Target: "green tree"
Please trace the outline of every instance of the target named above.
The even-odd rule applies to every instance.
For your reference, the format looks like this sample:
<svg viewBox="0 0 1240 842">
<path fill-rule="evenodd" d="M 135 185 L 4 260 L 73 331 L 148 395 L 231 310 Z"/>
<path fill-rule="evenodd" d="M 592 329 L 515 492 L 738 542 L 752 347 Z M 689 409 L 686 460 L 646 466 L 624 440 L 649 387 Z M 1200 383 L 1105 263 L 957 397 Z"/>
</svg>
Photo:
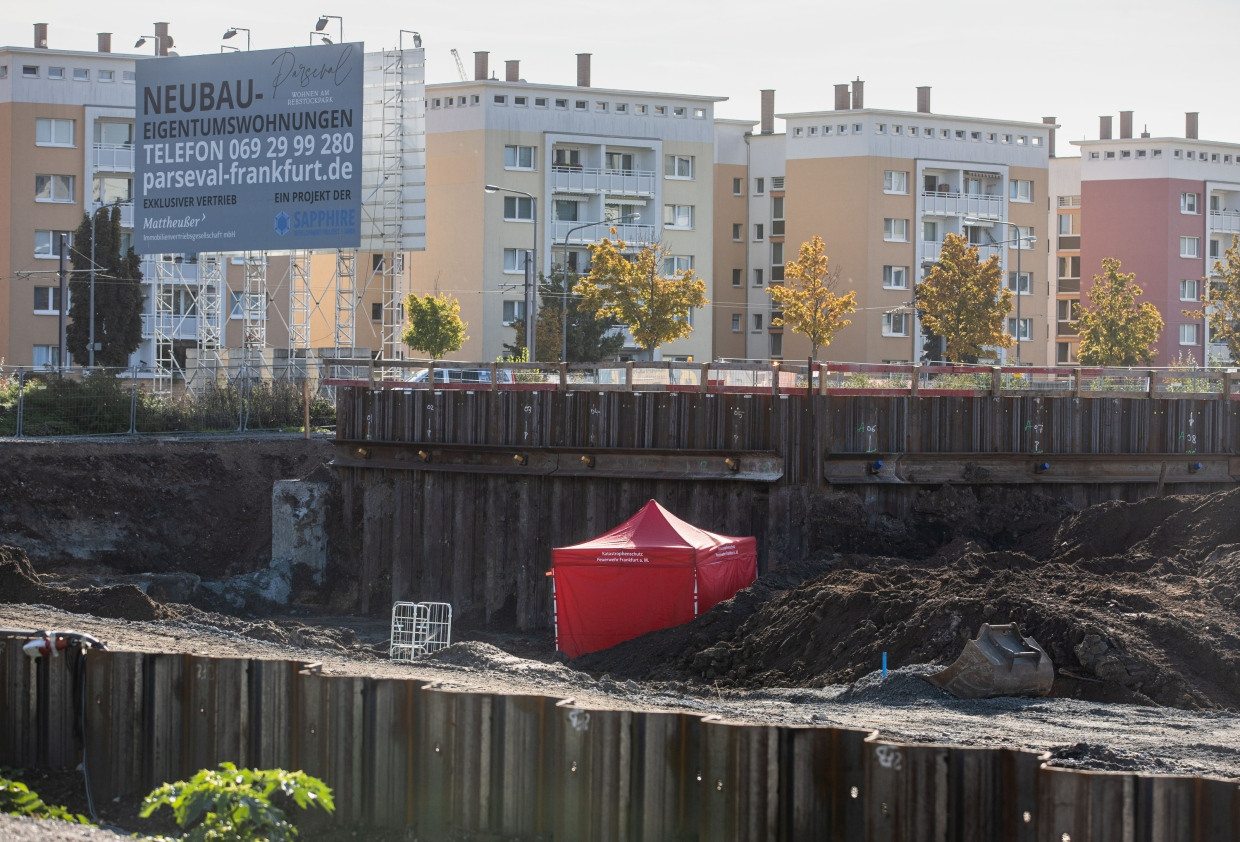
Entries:
<svg viewBox="0 0 1240 842">
<path fill-rule="evenodd" d="M 964 237 L 947 233 L 937 262 L 926 279 L 916 287 L 917 307 L 924 326 L 934 335 L 943 338 L 946 360 L 975 364 L 987 347 L 1011 347 L 1015 342 L 1005 329 L 1005 321 L 1011 307 L 1012 292 L 1003 287 L 998 257 L 993 255 L 984 263 L 979 262 L 978 247 L 968 245 Z"/>
<path fill-rule="evenodd" d="M 622 240 L 605 238 L 599 243 L 591 246 L 591 271 L 574 285 L 573 292 L 581 298 L 580 307 L 598 318 L 610 318 L 626 325 L 640 347 L 652 352 L 661 345 L 690 335 L 693 329 L 689 321 L 690 310 L 707 305 L 705 282 L 690 269 L 665 273 L 666 246 L 659 244 L 647 245 L 630 256 L 630 246 Z"/>
<path fill-rule="evenodd" d="M 1093 284 L 1088 293 L 1091 304 L 1082 307 L 1080 318 L 1072 324 L 1079 334 L 1079 361 L 1084 365 L 1129 366 L 1152 363 L 1157 350 L 1154 346 L 1164 325 L 1161 314 L 1151 302 L 1136 303 L 1143 291 L 1135 282 L 1135 273 L 1120 273 L 1121 261 L 1115 258 L 1106 258 L 1102 260 L 1103 275 L 1093 275 Z"/>
<path fill-rule="evenodd" d="M 819 347 L 828 346 L 837 331 L 852 322 L 844 317 L 856 311 L 856 294 L 853 290 L 842 296 L 836 294 L 839 273 L 831 270 L 823 241 L 816 234 L 810 241 L 802 243 L 797 260 L 786 263 L 784 284 L 770 284 L 768 291 L 774 303 L 782 313 L 770 321 L 773 326 L 787 326 L 792 330 L 809 338 L 812 347 L 811 356 L 816 359 Z"/>
<path fill-rule="evenodd" d="M 535 327 L 538 361 L 559 361 L 563 347 L 565 301 L 567 297 L 567 362 L 593 362 L 614 359 L 622 350 L 624 337 L 614 330 L 615 323 L 613 319 L 582 308 L 580 298 L 572 292 L 565 296 L 562 275 L 558 273 L 549 278 L 541 278 L 539 287 L 541 300 Z M 514 321 L 515 338 L 513 343 L 503 345 L 509 355 L 516 355 L 525 350 L 525 323 L 523 318 Z"/>
<path fill-rule="evenodd" d="M 1214 279 L 1204 279 L 1205 288 L 1202 297 L 1203 307 L 1195 310 L 1183 310 L 1186 317 L 1202 319 L 1208 317 L 1211 335 L 1205 341 L 1221 341 L 1227 344 L 1231 361 L 1240 360 L 1240 237 L 1233 236 L 1232 245 L 1225 251 L 1224 260 L 1215 262 L 1213 268 Z"/>
<path fill-rule="evenodd" d="M 130 354 L 139 347 L 142 337 L 142 314 L 145 298 L 141 283 L 140 259 L 130 247 L 122 256 L 120 249 L 121 243 L 120 208 L 114 205 L 97 209 L 94 218 L 94 244 L 95 278 L 94 313 L 96 350 L 94 357 L 97 366 L 122 367 L 128 365 Z M 67 349 L 79 364 L 86 364 L 90 359 L 89 348 L 91 313 L 90 274 L 92 250 L 92 217 L 86 214 L 72 237 L 69 323 L 66 328 Z"/>
<path fill-rule="evenodd" d="M 402 334 L 402 341 L 412 349 L 423 352 L 435 359 L 442 358 L 445 354 L 457 351 L 468 338 L 464 333 L 468 325 L 460 317 L 460 305 L 458 300 L 445 294 L 428 294 L 422 297 L 410 292 L 405 299 L 406 316 L 408 323 Z"/>
</svg>

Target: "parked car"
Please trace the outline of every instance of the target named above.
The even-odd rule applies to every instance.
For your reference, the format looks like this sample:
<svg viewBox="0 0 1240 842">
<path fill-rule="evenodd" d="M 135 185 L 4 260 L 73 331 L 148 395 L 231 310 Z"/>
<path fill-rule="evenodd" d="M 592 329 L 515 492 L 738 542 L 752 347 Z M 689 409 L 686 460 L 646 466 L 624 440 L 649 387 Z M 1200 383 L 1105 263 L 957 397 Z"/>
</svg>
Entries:
<svg viewBox="0 0 1240 842">
<path fill-rule="evenodd" d="M 435 368 L 434 373 L 436 383 L 460 384 L 483 383 L 489 384 L 491 380 L 491 368 Z M 512 369 L 496 369 L 496 383 L 513 383 L 514 379 Z M 427 382 L 429 369 L 414 370 L 412 375 L 407 378 L 407 382 L 422 383 Z"/>
</svg>

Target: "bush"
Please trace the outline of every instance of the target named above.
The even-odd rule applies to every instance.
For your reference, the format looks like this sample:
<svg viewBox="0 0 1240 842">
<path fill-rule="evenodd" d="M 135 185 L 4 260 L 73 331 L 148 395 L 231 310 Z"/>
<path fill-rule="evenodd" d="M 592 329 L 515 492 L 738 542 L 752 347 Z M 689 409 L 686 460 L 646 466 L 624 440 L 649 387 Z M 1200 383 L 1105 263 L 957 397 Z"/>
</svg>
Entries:
<svg viewBox="0 0 1240 842">
<path fill-rule="evenodd" d="M 70 813 L 65 807 L 47 804 L 40 799 L 38 795 L 21 782 L 0 776 L 0 813 L 6 813 L 38 819 L 55 819 L 94 826 L 87 818 L 81 815 Z"/>
</svg>

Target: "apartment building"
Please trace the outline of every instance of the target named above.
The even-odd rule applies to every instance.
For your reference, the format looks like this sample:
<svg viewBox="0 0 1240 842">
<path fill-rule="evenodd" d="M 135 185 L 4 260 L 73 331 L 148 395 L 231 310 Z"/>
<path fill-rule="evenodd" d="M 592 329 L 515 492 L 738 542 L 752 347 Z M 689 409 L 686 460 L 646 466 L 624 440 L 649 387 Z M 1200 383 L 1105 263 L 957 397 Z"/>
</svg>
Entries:
<svg viewBox="0 0 1240 842">
<path fill-rule="evenodd" d="M 526 313 L 525 269 L 528 252 L 534 252 L 534 273 L 552 275 L 566 268 L 570 279 L 588 271 L 588 246 L 611 234 L 634 246 L 659 242 L 667 247 L 666 271 L 690 268 L 712 285 L 715 184 L 714 106 L 721 98 L 593 88 L 589 54 L 578 54 L 576 85 L 533 84 L 521 79 L 518 61 L 506 61 L 502 81 L 491 74 L 488 53 L 478 52 L 472 80 L 427 86 L 427 251 L 410 255 L 414 291 L 451 293 L 460 301 L 469 339 L 457 356 L 464 359 L 497 359 L 516 338 L 511 324 Z M 693 334 L 657 350 L 661 359 L 705 359 L 711 357 L 714 326 L 708 308 L 692 313 Z M 627 336 L 623 357 L 634 359 L 649 357 Z"/>
<path fill-rule="evenodd" d="M 982 259 L 998 254 L 1008 286 L 1017 294 L 1007 328 L 1020 344 L 996 355 L 1002 361 L 1041 364 L 1047 361 L 1050 289 L 1046 272 L 1048 163 L 1054 123 L 1033 123 L 935 114 L 930 109 L 930 88 L 918 88 L 916 111 L 875 110 L 864 105 L 864 84 L 860 81 L 836 86 L 833 110 L 783 114 L 786 132 L 774 134 L 773 97 L 763 96 L 762 132 L 749 138 L 748 216 L 743 233 L 749 250 L 745 268 L 746 312 L 730 314 L 745 324 L 746 357 L 761 359 L 804 359 L 810 353 L 808 340 L 774 325 L 768 285 L 782 282 L 785 262 L 796 258 L 800 244 L 819 234 L 825 242 L 841 293 L 856 290 L 858 310 L 821 355 L 832 359 L 871 362 L 902 362 L 921 358 L 924 342 L 913 306 L 914 286 L 936 262 L 946 233 L 962 235 L 978 247 Z"/>
<path fill-rule="evenodd" d="M 1079 318 L 1081 303 L 1081 157 L 1057 157 L 1052 154 L 1049 171 L 1049 190 L 1050 194 L 1048 228 L 1054 240 L 1049 252 L 1047 275 L 1052 280 L 1054 296 L 1053 307 L 1054 317 L 1050 340 L 1051 347 L 1047 349 L 1048 359 L 1057 365 L 1075 365 L 1079 360 L 1079 338 L 1073 323 Z"/>
<path fill-rule="evenodd" d="M 1198 136 L 1198 113 L 1186 114 L 1184 137 L 1151 137 L 1147 131 L 1134 138 L 1132 112 L 1121 112 L 1119 136 L 1114 138 L 1111 115 L 1100 118 L 1099 139 L 1072 142 L 1080 149 L 1078 189 L 1069 178 L 1057 179 L 1062 201 L 1079 194 L 1079 269 L 1086 295 L 1105 257 L 1120 258 L 1123 271 L 1135 273 L 1143 298 L 1157 307 L 1165 322 L 1154 365 L 1163 366 L 1192 361 L 1199 365 L 1227 361 L 1230 356 L 1225 344 L 1212 342 L 1208 319 L 1193 319 L 1182 312 L 1199 308 L 1206 281 L 1240 229 L 1240 144 L 1200 140 Z"/>
</svg>

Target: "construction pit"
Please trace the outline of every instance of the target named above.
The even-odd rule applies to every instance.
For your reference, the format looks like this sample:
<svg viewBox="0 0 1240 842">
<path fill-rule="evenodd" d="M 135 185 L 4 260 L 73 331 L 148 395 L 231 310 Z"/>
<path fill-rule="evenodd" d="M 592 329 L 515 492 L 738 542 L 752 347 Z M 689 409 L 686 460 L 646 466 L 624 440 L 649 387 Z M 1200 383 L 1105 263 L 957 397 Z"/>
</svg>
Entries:
<svg viewBox="0 0 1240 842">
<path fill-rule="evenodd" d="M 272 501 L 275 482 L 294 478 L 331 484 L 331 441 L 278 436 L 240 439 L 167 439 L 5 444 L 0 485 L 0 572 L 0 629 L 76 629 L 106 640 L 111 649 L 320 662 L 323 674 L 422 679 L 464 692 L 571 696 L 578 704 L 611 709 L 682 711 L 745 723 L 874 729 L 885 739 L 909 743 L 1007 747 L 1047 753 L 1052 766 L 1158 775 L 1181 774 L 1240 780 L 1240 671 L 1236 671 L 1240 624 L 1240 491 L 1101 504 L 1077 511 L 1047 496 L 976 494 L 967 488 L 942 489 L 899 526 L 867 516 L 861 503 L 826 495 L 806 515 L 807 557 L 763 572 L 755 584 L 691 622 L 564 663 L 555 656 L 551 627 L 523 632 L 457 619 L 450 648 L 410 664 L 389 662 L 387 609 L 362 617 L 351 612 L 359 588 L 345 552 L 330 552 L 325 570 L 290 569 L 286 602 L 239 597 L 219 583 L 264 582 L 272 569 Z M 1014 623 L 1043 647 L 1056 668 L 1049 698 L 956 699 L 919 677 L 955 660 L 982 624 Z M 38 768 L 28 782 L 45 798 L 84 812 L 79 774 Z M 135 798 L 98 805 L 104 818 L 134 832 L 167 831 L 137 819 Z M 942 539 L 914 553 L 893 529 L 924 536 L 928 522 Z M 327 519 L 327 543 L 345 541 Z M 311 838 L 336 838 L 326 829 Z"/>
</svg>

